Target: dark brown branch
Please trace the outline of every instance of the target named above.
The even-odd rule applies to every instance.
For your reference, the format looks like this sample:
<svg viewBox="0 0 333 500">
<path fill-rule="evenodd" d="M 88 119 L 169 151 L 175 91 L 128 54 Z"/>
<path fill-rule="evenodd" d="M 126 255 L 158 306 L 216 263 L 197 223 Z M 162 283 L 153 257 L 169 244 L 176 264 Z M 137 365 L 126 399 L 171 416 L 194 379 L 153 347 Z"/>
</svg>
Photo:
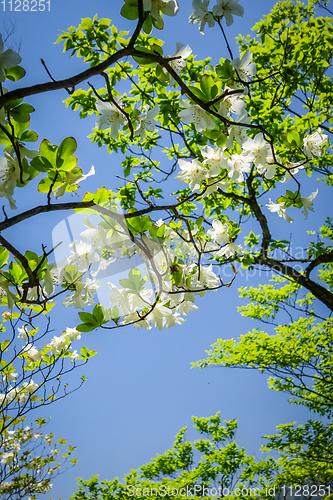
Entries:
<svg viewBox="0 0 333 500">
<path fill-rule="evenodd" d="M 98 75 L 110 66 L 122 58 L 131 55 L 132 49 L 128 48 L 123 48 L 98 65 L 90 68 L 72 77 L 57 81 L 38 84 L 28 87 L 20 88 L 7 93 L 0 97 L 0 108 L 5 104 L 13 100 L 20 99 L 29 96 L 62 89 L 69 87 L 75 88 L 75 86 L 89 79 L 90 77 Z M 150 54 L 145 54 L 146 58 Z"/>
<path fill-rule="evenodd" d="M 42 58 L 41 61 L 41 62 L 45 69 L 48 75 L 53 82 L 57 82 L 56 81 L 52 76 L 46 65 L 46 64 Z M 64 89 L 71 95 L 74 91 L 74 87 L 70 88 L 72 89 L 66 88 Z"/>
<path fill-rule="evenodd" d="M 256 218 L 260 225 L 262 232 L 262 236 L 261 251 L 264 258 L 266 255 L 268 246 L 271 239 L 271 235 L 266 217 L 261 210 L 256 198 L 255 191 L 252 185 L 252 176 L 247 177 L 247 184 L 250 197 L 250 201 L 249 204 Z"/>
<path fill-rule="evenodd" d="M 33 288 L 39 285 L 39 282 L 34 273 L 31 269 L 28 262 L 27 258 L 23 255 L 0 234 L 0 243 L 10 252 L 11 252 L 22 265 L 29 279 L 29 282 L 22 285 L 23 291 L 22 297 L 19 299 L 23 302 L 26 302 L 27 295 L 29 288 Z"/>
<path fill-rule="evenodd" d="M 308 278 L 312 270 L 316 267 L 324 263 L 332 263 L 333 261 L 333 249 L 326 253 L 319 256 L 310 263 L 305 270 L 304 275 L 304 276 Z"/>
<path fill-rule="evenodd" d="M 183 81 L 170 65 L 167 60 L 157 53 L 147 53 L 131 48 L 127 47 L 120 50 L 98 65 L 91 68 L 73 77 L 63 80 L 41 84 L 15 90 L 0 97 L 0 108 L 9 101 L 16 99 L 23 98 L 27 96 L 62 89 L 66 89 L 66 87 L 74 87 L 78 84 L 88 79 L 101 73 L 110 66 L 122 58 L 128 56 L 137 57 L 150 60 L 159 64 L 167 70 L 179 85 L 184 94 L 208 113 L 217 118 L 228 126 L 234 125 L 236 122 L 227 119 L 210 108 L 207 104 L 202 102 L 198 97 L 194 95 Z M 263 132 L 273 140 L 273 138 L 264 130 L 262 126 L 248 123 L 237 122 L 236 126 L 259 130 Z"/>
<path fill-rule="evenodd" d="M 293 268 L 283 263 L 278 260 L 270 258 L 266 256 L 254 256 L 254 262 L 257 264 L 268 267 L 277 271 L 288 277 L 292 278 L 296 283 L 302 286 L 308 290 L 318 299 L 324 304 L 331 310 L 333 311 L 333 294 L 325 288 L 297 271 Z"/>
<path fill-rule="evenodd" d="M 139 13 L 138 21 L 137 25 L 128 45 L 128 48 L 133 48 L 138 37 L 140 33 L 142 27 L 147 16 L 147 13 L 144 12 L 143 5 L 143 0 L 139 0 L 138 3 L 138 15 Z"/>
</svg>

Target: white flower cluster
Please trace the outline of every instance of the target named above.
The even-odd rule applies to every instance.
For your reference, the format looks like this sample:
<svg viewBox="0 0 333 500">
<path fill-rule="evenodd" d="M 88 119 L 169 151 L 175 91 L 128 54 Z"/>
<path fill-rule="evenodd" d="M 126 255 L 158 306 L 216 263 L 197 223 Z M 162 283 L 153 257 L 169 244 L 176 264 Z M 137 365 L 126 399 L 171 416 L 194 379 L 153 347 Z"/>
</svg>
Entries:
<svg viewBox="0 0 333 500">
<path fill-rule="evenodd" d="M 210 290 L 219 288 L 222 284 L 219 278 L 202 257 L 206 253 L 213 254 L 219 250 L 219 255 L 223 255 L 221 249 L 208 239 L 215 236 L 204 236 L 195 223 L 192 230 L 184 229 L 177 232 L 159 220 L 155 227 L 164 228 L 164 238 L 159 241 L 145 234 L 138 235 L 133 239 L 124 228 L 124 224 L 118 214 L 114 216 L 118 220 L 108 231 L 103 221 L 96 227 L 86 218 L 85 223 L 88 228 L 80 234 L 81 241 L 75 241 L 70 245 L 71 255 L 62 263 L 63 267 L 76 265 L 78 272 L 83 274 L 89 271 L 93 279 L 87 278 L 83 281 L 76 279 L 69 289 L 71 293 L 62 301 L 63 305 L 84 309 L 85 307 L 96 303 L 94 295 L 103 282 L 95 280 L 100 272 L 105 273 L 109 265 L 123 255 L 131 256 L 135 254 L 144 263 L 142 270 L 133 267 L 129 272 L 128 277 L 119 281 L 120 286 L 111 282 L 106 283 L 110 290 L 110 303 L 112 315 L 117 325 L 134 324 L 134 326 L 149 329 L 154 326 L 160 329 L 172 327 L 185 321 L 184 317 L 198 308 L 194 303 L 196 294 L 203 295 Z M 216 158 L 211 150 L 207 147 L 207 173 L 210 169 L 210 178 L 215 182 L 214 176 L 220 171 L 219 163 L 224 161 L 223 156 Z M 63 336 L 54 338 L 47 346 L 52 354 L 66 347 L 69 336 L 68 330 Z M 228 240 L 224 251 L 226 256 L 236 253 L 241 253 L 242 249 Z M 220 180 L 217 184 L 225 186 Z M 71 338 L 80 338 L 75 334 Z M 34 351 L 32 355 L 39 356 Z M 216 189 L 212 185 L 209 189 Z"/>
<path fill-rule="evenodd" d="M 0 464 L 4 467 L 11 467 L 19 464 L 20 468 L 24 467 L 27 469 L 35 469 L 39 472 L 42 457 L 45 461 L 45 456 L 43 457 L 36 455 L 32 459 L 30 453 L 27 454 L 23 447 L 26 443 L 32 440 L 36 441 L 40 439 L 44 440 L 48 445 L 55 445 L 54 441 L 41 433 L 35 433 L 31 427 L 27 426 L 23 429 L 11 430 L 6 429 L 2 431 L 0 445 Z M 0 497 L 14 494 L 17 487 L 17 484 L 9 482 L 2 482 L 0 486 Z M 45 493 L 52 488 L 49 479 L 43 479 L 34 484 L 34 490 L 38 493 Z M 51 462 L 53 456 L 55 456 L 60 450 L 56 449 L 49 452 L 50 462 Z M 54 470 L 54 469 L 49 468 L 46 471 L 50 476 Z M 30 492 L 28 489 L 26 493 Z"/>
<path fill-rule="evenodd" d="M 260 175 L 264 175 L 266 179 L 271 180 L 275 178 L 277 162 L 281 163 L 280 158 L 276 155 L 273 147 L 265 138 L 263 133 L 258 133 L 253 139 L 246 136 L 245 127 L 234 126 L 229 128 L 229 135 L 225 148 L 205 146 L 200 152 L 204 159 L 201 163 L 197 157 L 190 162 L 180 159 L 178 160 L 180 171 L 175 179 L 187 183 L 192 192 L 200 192 L 203 197 L 207 196 L 218 189 L 228 189 L 230 185 L 228 179 L 233 179 L 238 183 L 244 183 L 244 173 L 249 173 L 253 164 Z M 216 126 L 212 119 L 200 106 L 181 102 L 187 108 L 179 113 L 181 118 L 185 123 L 193 123 L 198 132 Z M 311 135 L 304 138 L 304 154 L 310 159 L 322 156 L 322 146 L 327 142 L 327 137 L 320 129 Z M 233 96 L 223 100 L 220 106 L 220 113 L 227 117 L 232 113 L 239 113 L 242 121 L 246 118 L 245 103 L 239 98 Z M 294 221 L 286 212 L 286 203 L 275 203 L 271 201 L 266 205 L 271 212 L 275 212 L 289 222 Z M 306 163 L 298 164 L 289 162 L 286 166 L 287 170 L 282 183 L 286 182 L 300 170 L 305 168 Z M 309 209 L 313 211 L 313 200 L 317 196 L 318 190 L 308 197 L 300 199 L 304 207 L 302 212 L 307 219 Z M 233 147 L 234 138 L 242 148 L 242 153 L 229 154 L 228 149 Z"/>
<path fill-rule="evenodd" d="M 21 448 L 24 443 L 25 443 L 33 437 L 32 430 L 28 425 L 21 431 L 17 432 L 17 431 L 5 429 L 1 435 L 1 439 L 0 450 L 4 451 L 0 451 L 1 461 L 0 463 L 10 466 L 13 462 Z"/>
<path fill-rule="evenodd" d="M 17 385 L 14 388 L 10 385 L 6 387 L 6 393 L 0 393 L 0 405 L 4 408 L 8 406 L 11 402 L 16 401 L 23 404 L 25 403 L 29 396 L 29 395 L 34 394 L 39 387 L 38 383 L 37 385 L 32 379 L 28 382 L 24 382 L 20 389 Z M 14 375 L 17 376 L 17 374 Z"/>
<path fill-rule="evenodd" d="M 20 180 L 20 169 L 19 164 L 17 158 L 12 156 L 9 151 L 4 152 L 5 157 L 0 156 L 0 197 L 5 197 L 9 201 L 11 209 L 16 209 L 15 201 L 13 198 L 14 190 L 17 184 Z M 24 181 L 29 177 L 24 172 L 22 176 Z"/>
<path fill-rule="evenodd" d="M 192 0 L 192 8 L 194 9 L 189 18 L 189 22 L 193 24 L 199 23 L 199 30 L 201 34 L 204 34 L 204 30 L 206 23 L 210 27 L 214 27 L 216 21 L 221 20 L 224 16 L 227 26 L 231 26 L 234 21 L 233 16 L 243 16 L 244 12 L 244 8 L 238 4 L 239 0 L 217 0 L 211 12 L 208 10 L 209 4 L 209 0 Z"/>
<path fill-rule="evenodd" d="M 8 371 L 3 373 L 2 380 L 5 385 L 5 392 L 0 394 L 0 406 L 5 409 L 11 402 L 15 401 L 21 404 L 24 404 L 30 396 L 36 392 L 40 386 L 39 384 L 34 382 L 32 377 L 29 382 L 23 382 L 20 388 L 16 381 L 19 374 L 14 371 Z M 46 345 L 49 355 L 60 354 L 61 352 L 66 350 L 69 354 L 70 359 L 72 364 L 80 356 L 75 349 L 75 352 L 70 351 L 71 344 L 76 339 L 80 339 L 82 334 L 75 328 L 67 328 L 61 337 L 54 336 L 50 343 Z M 27 341 L 33 337 L 33 332 L 28 332 L 26 325 L 22 328 L 18 328 L 18 338 L 22 339 L 27 342 L 23 349 L 21 355 L 29 364 L 37 362 L 43 358 L 43 351 Z M 13 388 L 12 385 L 7 385 L 11 382 L 16 384 Z"/>
<path fill-rule="evenodd" d="M 230 241 L 229 234 L 229 228 L 228 224 L 224 224 L 220 221 L 216 219 L 212 223 L 212 228 L 207 232 L 207 236 L 213 239 L 216 244 L 220 246 L 219 250 L 215 253 L 215 257 L 219 257 L 223 256 L 227 258 L 231 257 L 237 254 L 243 254 L 244 252 L 243 248 L 239 245 L 237 245 Z"/>
<path fill-rule="evenodd" d="M 118 139 L 118 133 L 121 126 L 123 127 L 128 123 L 125 115 L 122 111 L 123 107 L 122 97 L 116 96 L 113 103 L 97 100 L 96 104 L 96 108 L 100 115 L 96 120 L 95 127 L 101 130 L 105 130 L 110 129 L 111 137 L 116 140 Z M 144 105 L 144 112 L 137 117 L 138 124 L 135 130 L 135 134 L 140 136 L 140 141 L 143 141 L 147 132 L 153 132 L 155 128 L 155 119 L 159 111 L 159 106 L 157 105 L 150 109 L 148 105 Z"/>
</svg>

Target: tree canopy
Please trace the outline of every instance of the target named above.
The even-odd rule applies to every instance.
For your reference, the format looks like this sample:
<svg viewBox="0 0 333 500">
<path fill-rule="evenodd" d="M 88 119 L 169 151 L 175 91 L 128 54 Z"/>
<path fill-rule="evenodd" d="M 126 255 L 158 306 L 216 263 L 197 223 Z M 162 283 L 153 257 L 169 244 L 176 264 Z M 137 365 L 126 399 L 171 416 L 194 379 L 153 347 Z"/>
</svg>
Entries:
<svg viewBox="0 0 333 500">
<path fill-rule="evenodd" d="M 175 17 L 180 9 L 177 0 L 125 0 L 120 10 L 123 17 L 134 22 L 132 32 L 118 31 L 109 18 L 85 18 L 58 37 L 64 51 L 84 61 L 86 70 L 59 81 L 43 61 L 49 82 L 20 87 L 25 75 L 19 54 L 0 39 L 0 197 L 5 198 L 0 229 L 0 294 L 3 338 L 0 345 L 1 385 L 1 493 L 4 498 L 33 497 L 50 489 L 50 478 L 62 465 L 56 459 L 62 445 L 68 447 L 61 456 L 66 461 L 76 449 L 63 439 L 37 432 L 24 424 L 27 414 L 70 394 L 65 375 L 90 359 L 97 352 L 79 345 L 82 336 L 98 329 L 115 330 L 127 327 L 161 330 L 183 324 L 187 316 L 200 307 L 200 296 L 237 286 L 248 304 L 239 308 L 242 316 L 268 323 L 268 333 L 257 328 L 237 339 L 218 339 L 204 359 L 192 363 L 197 367 L 216 366 L 253 369 L 269 374 L 269 388 L 291 394 L 290 402 L 308 407 L 315 416 L 304 425 L 282 424 L 267 440 L 262 461 L 250 456 L 235 443 L 236 421 L 221 422 L 219 414 L 208 418 L 194 417 L 195 428 L 208 439 L 189 443 L 182 428 L 173 449 L 125 477 L 125 485 L 116 480 L 98 485 L 97 477 L 82 483 L 74 498 L 113 498 L 130 494 L 128 487 L 149 489 L 166 485 L 176 489 L 188 487 L 202 499 L 205 488 L 217 488 L 216 496 L 274 496 L 277 489 L 267 492 L 268 484 L 280 490 L 288 485 L 321 485 L 328 496 L 332 479 L 332 397 L 333 223 L 329 215 L 319 222 L 317 231 L 308 231 L 309 243 L 304 244 L 306 235 L 282 236 L 275 217 L 286 229 L 311 216 L 321 190 L 328 201 L 333 176 L 330 143 L 333 100 L 331 68 L 333 53 L 332 18 L 319 16 L 319 6 L 328 9 L 327 2 L 279 1 L 269 15 L 254 26 L 254 36 L 238 37 L 239 54 L 233 54 L 227 30 L 245 11 L 237 0 L 218 0 L 209 11 L 209 1 L 193 0 L 189 23 L 198 24 L 199 36 L 214 28 L 225 46 L 224 56 L 214 65 L 208 50 L 206 59 L 197 61 L 190 46 L 177 43 L 174 55 L 165 54 L 158 30 L 163 30 L 165 16 Z M 35 110 L 28 98 L 61 89 L 67 93 L 66 106 L 79 113 L 80 119 L 96 118 L 89 139 L 112 155 L 120 155 L 123 172 L 118 187 L 110 187 L 104 178 L 98 191 L 82 193 L 81 185 L 88 188 L 90 177 L 99 173 L 93 166 L 87 174 L 78 166 L 77 141 L 73 136 L 63 138 L 59 144 L 38 135 L 30 126 L 30 116 Z M 19 249 L 10 242 L 5 230 L 58 211 L 71 214 L 75 231 L 67 249 L 55 232 L 51 250 L 45 246 L 41 231 L 38 251 L 36 242 L 23 241 Z M 52 316 L 55 304 L 78 310 L 76 322 L 52 337 Z M 244 287 L 240 274 L 262 269 L 270 272 L 270 282 Z M 36 187 L 33 205 L 15 215 L 17 197 Z M 128 259 L 128 273 L 117 283 L 112 280 L 112 265 Z M 56 448 L 38 453 L 37 439 Z M 259 488 L 256 493 L 235 493 L 237 488 Z M 45 426 L 45 418 L 36 418 L 38 428 Z M 27 149 L 37 142 L 36 150 Z"/>
</svg>

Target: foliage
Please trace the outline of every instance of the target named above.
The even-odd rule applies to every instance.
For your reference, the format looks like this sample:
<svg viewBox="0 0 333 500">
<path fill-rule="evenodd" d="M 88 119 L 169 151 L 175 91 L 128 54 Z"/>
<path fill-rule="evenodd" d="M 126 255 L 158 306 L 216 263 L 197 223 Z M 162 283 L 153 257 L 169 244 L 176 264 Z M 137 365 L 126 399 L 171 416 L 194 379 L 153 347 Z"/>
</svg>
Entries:
<svg viewBox="0 0 333 500">
<path fill-rule="evenodd" d="M 232 498 L 235 494 L 243 499 L 256 498 L 262 493 L 266 493 L 267 485 L 262 480 L 260 476 L 264 474 L 268 478 L 276 466 L 273 460 L 256 461 L 254 457 L 246 455 L 245 450 L 235 443 L 235 435 L 237 428 L 236 420 L 221 422 L 219 413 L 208 418 L 202 418 L 192 417 L 195 429 L 200 433 L 201 437 L 192 443 L 185 439 L 186 428 L 181 429 L 177 435 L 172 449 L 158 456 L 149 463 L 127 474 L 123 482 L 116 480 L 110 481 L 104 480 L 99 483 L 97 475 L 86 481 L 79 479 L 79 487 L 72 500 L 86 500 L 96 498 L 104 498 L 109 500 L 121 497 L 126 498 L 152 497 L 156 498 L 179 499 L 189 496 L 196 499 L 222 495 L 226 498 Z"/>
<path fill-rule="evenodd" d="M 226 53 L 214 67 L 209 57 L 197 62 L 190 47 L 177 43 L 175 55 L 164 55 L 163 41 L 153 35 L 153 29 L 163 30 L 163 15 L 175 16 L 179 8 L 177 0 L 126 0 L 120 13 L 136 23 L 133 33 L 119 32 L 109 19 L 87 18 L 58 37 L 66 53 L 83 59 L 88 69 L 65 80 L 18 88 L 25 75 L 20 56 L 0 43 L 0 140 L 4 156 L 0 157 L 0 196 L 7 200 L 11 210 L 17 209 L 13 196 L 38 176 L 38 204 L 23 212 L 0 221 L 0 296 L 4 321 L 10 321 L 10 334 L 0 345 L 2 382 L 1 419 L 3 477 L 11 477 L 12 483 L 5 487 L 19 498 L 27 489 L 21 474 L 20 455 L 7 451 L 9 438 L 28 413 L 69 393 L 61 377 L 97 353 L 84 348 L 72 351 L 72 343 L 97 328 L 116 329 L 131 325 L 137 328 L 168 328 L 183 323 L 200 296 L 233 285 L 239 269 L 263 268 L 274 272 L 271 284 L 241 289 L 241 295 L 251 300 L 240 312 L 248 317 L 274 323 L 282 309 L 289 315 L 290 324 L 277 325 L 274 336 L 256 329 L 237 340 L 218 340 L 206 360 L 195 363 L 201 367 L 212 364 L 259 369 L 270 374 L 269 387 L 292 394 L 291 400 L 329 418 L 332 412 L 332 326 L 326 310 L 333 311 L 332 276 L 332 223 L 329 218 L 321 227 L 316 240 L 304 247 L 303 241 L 280 239 L 272 214 L 276 213 L 282 224 L 292 223 L 291 209 L 296 221 L 312 212 L 318 188 L 306 197 L 304 177 L 314 174 L 330 188 L 332 184 L 332 159 L 329 140 L 332 117 L 332 80 L 329 71 L 333 54 L 332 20 L 315 15 L 314 5 L 318 3 L 327 8 L 327 2 L 281 2 L 255 27 L 256 37 L 239 37 L 240 57 L 233 57 L 225 30 L 244 10 L 237 0 L 218 0 L 210 12 L 207 3 L 194 0 L 190 22 L 203 29 L 217 25 L 226 44 Z M 194 420 L 200 433 L 206 427 L 211 440 L 193 445 L 182 441 L 184 432 L 179 433 L 174 450 L 127 478 L 131 481 L 145 481 L 175 473 L 175 484 L 191 484 L 199 478 L 203 487 L 215 480 L 233 490 L 240 481 L 261 485 L 273 475 L 277 485 L 321 479 L 326 484 L 333 478 L 330 466 L 332 428 L 318 420 L 297 428 L 292 424 L 279 427 L 279 434 L 270 437 L 265 450 L 280 450 L 280 459 L 256 462 L 232 442 L 225 445 L 225 439 L 233 439 L 234 422 L 221 427 L 219 417 Z M 95 169 L 84 175 L 74 154 L 78 145 L 74 137 L 64 138 L 58 146 L 44 137 L 36 151 L 27 149 L 27 143 L 39 141 L 37 133 L 30 129 L 30 116 L 35 109 L 24 100 L 31 95 L 60 89 L 67 90 L 66 106 L 79 111 L 81 119 L 97 118 L 89 139 L 111 153 L 121 155 L 125 185 L 113 191 L 103 186 L 94 193 L 88 192 L 77 201 L 58 202 L 63 195 L 66 200 Z M 43 242 L 41 252 L 15 248 L 3 235 L 5 230 L 41 214 L 60 210 L 85 217 L 80 239 L 71 242 L 67 257 L 54 263 L 51 258 L 60 242 L 48 252 Z M 100 300 L 104 276 L 116 260 L 136 255 L 140 261 L 118 284 L 107 282 L 111 295 L 107 305 Z M 50 318 L 54 305 L 80 309 L 77 325 L 50 339 Z M 193 466 L 193 449 L 206 453 L 187 476 L 183 471 Z M 37 494 L 42 488 L 35 474 L 26 479 Z M 34 469 L 35 460 L 28 452 L 22 467 Z M 103 495 L 95 479 L 84 485 Z M 116 482 L 109 483 L 112 493 L 124 487 Z M 305 250 L 300 257 L 291 250 L 299 246 Z M 290 306 L 301 314 L 294 320 L 289 310 Z M 45 468 L 52 461 L 49 454 L 42 463 Z M 316 448 L 322 450 L 318 460 L 313 458 Z M 95 88 L 101 78 L 104 87 Z"/>
</svg>

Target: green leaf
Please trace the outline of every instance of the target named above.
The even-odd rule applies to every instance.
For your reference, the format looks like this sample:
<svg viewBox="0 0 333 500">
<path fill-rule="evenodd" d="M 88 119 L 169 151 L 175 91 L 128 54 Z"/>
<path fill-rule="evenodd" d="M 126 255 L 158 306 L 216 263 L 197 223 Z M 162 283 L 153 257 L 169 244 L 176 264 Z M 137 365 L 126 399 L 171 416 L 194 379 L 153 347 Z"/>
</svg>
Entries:
<svg viewBox="0 0 333 500">
<path fill-rule="evenodd" d="M 95 327 L 100 326 L 100 322 L 98 321 L 94 315 L 86 312 L 80 312 L 79 315 L 80 318 L 83 323 L 92 325 Z"/>
<path fill-rule="evenodd" d="M 84 197 L 83 196 L 83 201 L 92 201 L 96 204 L 102 204 L 109 200 L 110 198 L 109 191 L 104 187 L 99 188 L 96 193 L 89 193 L 91 192 L 86 193 Z"/>
<path fill-rule="evenodd" d="M 60 158 L 64 160 L 67 159 L 73 155 L 77 148 L 77 143 L 74 137 L 68 137 L 62 141 L 58 148 L 57 154 L 57 158 Z"/>
<path fill-rule="evenodd" d="M 225 60 L 221 63 L 222 59 L 220 61 L 221 65 L 217 65 L 216 70 L 218 77 L 225 81 L 229 80 L 233 75 L 234 71 L 233 65 L 232 67 L 229 59 Z"/>
<path fill-rule="evenodd" d="M 212 76 L 207 74 L 204 74 L 201 79 L 200 86 L 203 93 L 207 96 L 207 97 L 209 101 L 212 97 L 211 96 L 211 90 L 214 85 L 214 80 Z"/>
<path fill-rule="evenodd" d="M 300 135 L 296 129 L 292 129 L 288 131 L 287 130 L 286 139 L 287 137 L 287 141 L 291 146 L 298 147 L 302 147 L 303 143 L 303 142 L 301 139 Z"/>
<path fill-rule="evenodd" d="M 22 275 L 23 274 L 25 274 L 25 271 L 19 265 L 14 262 L 11 262 L 9 266 L 9 270 L 12 277 L 17 284 L 19 282 Z"/>
<path fill-rule="evenodd" d="M 18 106 L 10 110 L 11 115 L 17 122 L 22 123 L 28 122 L 30 119 L 30 113 L 34 112 L 35 111 L 33 107 L 29 104 L 27 103 L 23 103 Z"/>
<path fill-rule="evenodd" d="M 111 318 L 115 321 L 117 321 L 120 317 L 121 316 L 119 310 L 117 306 L 114 306 L 111 311 Z"/>
<path fill-rule="evenodd" d="M 97 354 L 97 351 L 93 351 L 86 348 L 87 347 L 82 347 L 80 351 L 81 355 L 85 358 L 89 358 Z"/>
<path fill-rule="evenodd" d="M 216 145 L 221 148 L 225 146 L 227 141 L 227 135 L 222 133 L 222 134 L 218 135 L 220 136 L 216 139 Z"/>
<path fill-rule="evenodd" d="M 159 15 L 158 19 L 152 18 L 152 23 L 155 28 L 161 30 L 164 28 L 164 23 L 163 18 Z"/>
<path fill-rule="evenodd" d="M 122 7 L 120 12 L 123 17 L 130 20 L 135 20 L 139 17 L 137 1 L 136 3 L 135 1 L 136 5 L 131 5 L 127 3 L 125 3 Z"/>
<path fill-rule="evenodd" d="M 152 18 L 150 14 L 148 14 L 143 24 L 142 28 L 145 33 L 149 35 L 151 33 L 153 24 L 152 22 Z"/>
<path fill-rule="evenodd" d="M 126 223 L 130 231 L 135 235 L 142 233 L 149 230 L 152 226 L 152 222 L 149 216 L 142 216 L 140 217 L 135 217 L 128 219 L 127 217 L 126 222 Z"/>
<path fill-rule="evenodd" d="M 92 23 L 92 20 L 89 18 L 83 18 L 81 19 L 81 23 L 78 27 L 78 30 L 88 30 L 93 27 Z"/>
<path fill-rule="evenodd" d="M 149 60 L 151 59 L 142 58 L 144 57 L 133 56 L 133 59 L 139 64 L 143 66 L 152 67 L 154 67 L 158 64 L 154 61 Z M 145 53 L 150 54 L 152 53 L 151 49 L 148 48 L 143 46 L 136 46 L 136 49 L 141 52 Z"/>
<path fill-rule="evenodd" d="M 32 159 L 31 164 L 35 169 L 41 172 L 46 172 L 54 170 L 54 167 L 47 158 L 40 156 L 39 156 Z"/>
<path fill-rule="evenodd" d="M 78 331 L 86 333 L 90 332 L 97 328 L 98 326 L 94 325 L 96 324 L 85 323 L 84 324 L 80 324 L 76 327 Z"/>
<path fill-rule="evenodd" d="M 7 69 L 5 69 L 6 77 L 7 79 L 15 82 L 20 80 L 21 79 L 25 76 L 26 72 L 21 66 L 14 66 L 14 67 Z"/>
<path fill-rule="evenodd" d="M 159 63 L 156 67 L 156 77 L 164 82 L 165 82 L 169 81 L 170 77 L 170 75 L 166 72 L 164 71 L 162 66 Z"/>
<path fill-rule="evenodd" d="M 208 102 L 210 100 L 199 88 L 192 86 L 188 86 L 189 90 L 198 98 L 204 102 Z"/>
<path fill-rule="evenodd" d="M 9 256 L 9 251 L 3 247 L 0 247 L 0 268 L 1 268 L 7 263 Z"/>
<path fill-rule="evenodd" d="M 105 309 L 100 305 L 102 304 L 97 304 L 94 308 L 92 313 L 94 318 L 95 318 L 96 322 L 100 325 L 104 322 Z"/>
<path fill-rule="evenodd" d="M 50 190 L 53 183 L 52 179 L 48 178 L 50 177 L 45 177 L 40 181 L 38 185 L 37 190 L 42 193 L 48 193 Z M 52 190 L 53 190 L 58 188 L 61 184 L 61 182 L 57 182 L 53 184 Z"/>
<path fill-rule="evenodd" d="M 45 139 L 41 142 L 39 150 L 40 156 L 41 156 L 47 159 L 51 165 L 55 166 L 56 164 L 57 150 L 58 149 L 56 145 L 52 145 L 47 139 Z"/>
<path fill-rule="evenodd" d="M 141 272 L 140 270 L 136 268 L 132 268 L 129 274 L 129 278 L 127 279 L 120 280 L 119 282 L 123 287 L 128 289 L 130 290 L 134 293 L 139 293 L 143 289 L 145 284 L 147 280 L 147 277 L 142 278 L 141 276 Z"/>
<path fill-rule="evenodd" d="M 8 346 L 10 343 L 10 341 L 8 340 L 3 341 L 0 345 L 0 350 L 2 351 L 6 351 Z"/>
<path fill-rule="evenodd" d="M 36 142 L 38 139 L 38 134 L 35 132 L 31 130 L 28 130 L 24 131 L 20 138 L 21 141 L 26 142 Z"/>
</svg>

